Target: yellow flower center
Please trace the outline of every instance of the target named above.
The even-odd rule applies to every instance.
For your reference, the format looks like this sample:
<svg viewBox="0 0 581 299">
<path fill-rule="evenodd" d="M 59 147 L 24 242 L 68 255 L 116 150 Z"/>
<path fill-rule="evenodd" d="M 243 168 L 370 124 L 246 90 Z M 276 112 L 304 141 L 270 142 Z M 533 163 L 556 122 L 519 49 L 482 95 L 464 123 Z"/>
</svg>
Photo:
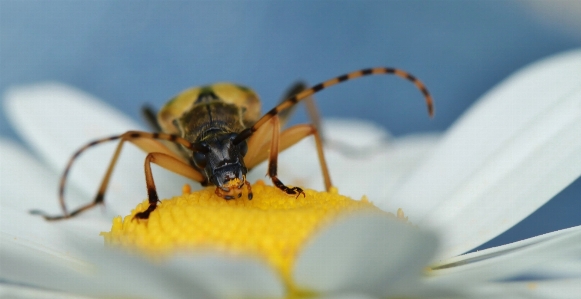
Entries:
<svg viewBox="0 0 581 299">
<path fill-rule="evenodd" d="M 277 271 L 290 289 L 294 289 L 291 275 L 294 262 L 305 242 L 324 226 L 341 216 L 357 211 L 365 210 L 376 213 L 384 213 L 364 198 L 358 201 L 338 194 L 336 188 L 328 192 L 305 190 L 305 196 L 296 197 L 285 194 L 275 187 L 267 186 L 261 180 L 252 187 L 254 197 L 250 201 L 245 196 L 231 200 L 225 200 L 215 195 L 214 187 L 191 193 L 188 186 L 184 188 L 184 194 L 161 202 L 147 220 L 132 219 L 135 214 L 148 208 L 148 201 L 141 202 L 131 213 L 122 220 L 120 216 L 115 218 L 110 232 L 101 232 L 107 245 L 134 249 L 155 257 L 163 257 L 175 252 L 192 251 L 208 251 L 257 256 L 263 259 Z"/>
</svg>

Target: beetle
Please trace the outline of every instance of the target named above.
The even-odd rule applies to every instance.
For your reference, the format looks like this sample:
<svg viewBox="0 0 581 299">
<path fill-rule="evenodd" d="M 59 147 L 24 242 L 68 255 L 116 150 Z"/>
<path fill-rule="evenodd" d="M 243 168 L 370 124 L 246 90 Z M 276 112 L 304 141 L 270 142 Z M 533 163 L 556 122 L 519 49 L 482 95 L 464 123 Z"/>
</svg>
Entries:
<svg viewBox="0 0 581 299">
<path fill-rule="evenodd" d="M 283 192 L 297 197 L 305 194 L 300 187 L 288 187 L 277 177 L 278 153 L 310 135 L 314 137 L 318 156 L 327 192 L 332 185 L 324 154 L 322 138 L 316 125 L 318 118 L 315 113 L 311 113 L 312 124 L 295 125 L 281 132 L 280 127 L 294 106 L 304 100 L 312 101 L 311 95 L 329 87 L 350 80 L 369 75 L 391 74 L 405 79 L 413 83 L 421 92 L 425 99 L 429 115 L 433 116 L 434 111 L 432 97 L 423 83 L 409 73 L 400 69 L 383 67 L 377 67 L 356 71 L 339 76 L 308 88 L 298 83 L 279 104 L 260 117 L 260 101 L 256 93 L 249 88 L 230 83 L 221 83 L 188 89 L 180 93 L 163 106 L 156 118 L 150 109 L 145 110 L 147 118 L 162 132 L 129 131 L 122 134 L 96 140 L 88 143 L 76 151 L 68 162 L 60 180 L 59 201 L 64 215 L 51 216 L 39 211 L 31 211 L 49 220 L 57 220 L 73 217 L 84 211 L 103 203 L 110 178 L 124 143 L 129 141 L 147 153 L 145 160 L 145 177 L 148 194 L 148 208 L 144 211 L 137 213 L 134 218 L 147 219 L 156 208 L 159 201 L 151 169 L 151 162 L 200 183 L 204 186 L 216 185 L 215 194 L 227 200 L 241 197 L 245 188 L 248 200 L 252 199 L 251 185 L 246 179 L 247 172 L 255 166 L 268 158 L 268 175 L 275 186 Z M 64 200 L 65 188 L 68 174 L 75 160 L 86 150 L 96 145 L 115 140 L 119 141 L 96 195 L 93 201 L 69 213 Z M 314 112 L 311 104 L 310 112 Z"/>
</svg>

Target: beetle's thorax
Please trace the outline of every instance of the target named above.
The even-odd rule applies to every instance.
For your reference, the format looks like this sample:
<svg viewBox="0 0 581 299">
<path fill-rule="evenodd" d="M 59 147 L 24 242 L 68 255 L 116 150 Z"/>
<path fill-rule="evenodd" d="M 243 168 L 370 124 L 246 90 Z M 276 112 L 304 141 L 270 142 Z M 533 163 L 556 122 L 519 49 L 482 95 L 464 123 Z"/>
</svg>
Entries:
<svg viewBox="0 0 581 299">
<path fill-rule="evenodd" d="M 232 104 L 217 101 L 210 103 L 196 106 L 182 116 L 177 121 L 181 136 L 192 142 L 199 142 L 217 133 L 237 133 L 243 130 L 245 127 L 241 120 L 240 116 L 241 112 L 240 108 Z"/>
</svg>

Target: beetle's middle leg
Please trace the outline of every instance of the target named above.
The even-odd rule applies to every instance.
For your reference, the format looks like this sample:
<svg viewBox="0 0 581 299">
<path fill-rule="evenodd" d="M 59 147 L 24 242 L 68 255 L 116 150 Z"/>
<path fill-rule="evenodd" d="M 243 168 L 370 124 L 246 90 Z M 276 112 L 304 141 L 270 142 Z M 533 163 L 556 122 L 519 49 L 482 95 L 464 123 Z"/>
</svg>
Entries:
<svg viewBox="0 0 581 299">
<path fill-rule="evenodd" d="M 280 132 L 280 125 L 276 116 L 268 123 L 259 129 L 256 134 L 251 137 L 248 142 L 249 146 L 249 150 L 245 159 L 247 167 L 252 168 L 264 160 L 269 159 L 268 174 L 276 186 L 287 193 L 292 194 L 302 194 L 301 188 L 288 188 L 277 178 L 278 153 L 292 146 L 307 136 L 313 135 L 316 145 L 320 165 L 322 172 L 326 190 L 329 191 L 332 185 L 329 172 L 324 154 L 322 140 L 317 129 L 312 125 L 304 124 L 296 125 Z"/>
</svg>

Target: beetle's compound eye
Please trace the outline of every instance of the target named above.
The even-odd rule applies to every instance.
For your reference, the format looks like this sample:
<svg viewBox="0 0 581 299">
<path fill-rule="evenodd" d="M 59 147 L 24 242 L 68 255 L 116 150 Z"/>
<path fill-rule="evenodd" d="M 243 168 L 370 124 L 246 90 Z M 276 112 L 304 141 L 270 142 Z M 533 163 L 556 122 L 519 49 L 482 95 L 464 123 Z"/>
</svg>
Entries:
<svg viewBox="0 0 581 299">
<path fill-rule="evenodd" d="M 207 153 L 209 152 L 209 147 L 207 143 L 205 142 L 197 142 L 192 144 L 193 147 L 196 152 Z"/>
<path fill-rule="evenodd" d="M 248 148 L 246 140 L 244 140 L 244 141 L 238 144 L 237 146 L 240 153 L 243 157 L 245 156 L 248 150 Z"/>
<path fill-rule="evenodd" d="M 207 162 L 207 158 L 206 154 L 209 152 L 209 148 L 207 143 L 205 142 L 196 142 L 198 143 L 193 143 L 195 150 L 193 154 L 192 159 L 195 165 L 200 168 L 202 169 L 206 167 Z"/>
<path fill-rule="evenodd" d="M 232 140 L 237 139 L 235 138 L 239 135 L 236 133 L 230 133 L 228 136 L 229 139 Z"/>
<path fill-rule="evenodd" d="M 195 165 L 201 169 L 205 168 L 205 167 L 207 163 L 207 157 L 205 153 L 197 151 L 193 153 L 193 157 L 192 158 Z"/>
</svg>

